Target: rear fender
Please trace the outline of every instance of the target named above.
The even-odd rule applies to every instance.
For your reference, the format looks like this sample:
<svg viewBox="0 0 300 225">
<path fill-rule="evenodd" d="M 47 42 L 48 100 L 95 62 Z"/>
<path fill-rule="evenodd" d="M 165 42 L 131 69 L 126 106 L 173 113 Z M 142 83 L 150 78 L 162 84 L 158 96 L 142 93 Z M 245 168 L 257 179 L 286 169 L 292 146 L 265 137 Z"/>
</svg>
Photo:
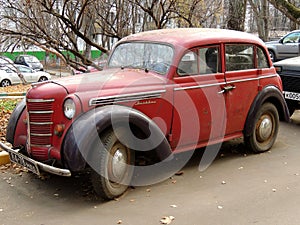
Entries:
<svg viewBox="0 0 300 225">
<path fill-rule="evenodd" d="M 86 162 L 93 167 L 98 165 L 92 165 L 99 163 L 98 152 L 95 152 L 94 149 L 101 149 L 103 146 L 99 138 L 100 135 L 108 129 L 113 129 L 119 140 L 133 150 L 138 151 L 148 151 L 154 149 L 160 160 L 167 158 L 172 153 L 171 148 L 164 134 L 156 124 L 152 120 L 142 113 L 134 109 L 128 107 L 116 105 L 110 105 L 93 109 L 82 115 L 77 119 L 74 122 L 65 137 L 63 145 L 63 162 L 66 167 L 73 171 L 77 171 L 81 170 L 86 166 Z M 143 133 L 143 139 L 138 138 L 133 133 L 131 129 L 135 127 Z M 122 128 L 122 133 L 119 139 L 118 132 L 115 132 Z"/>
<path fill-rule="evenodd" d="M 290 121 L 290 117 L 286 102 L 281 91 L 276 87 L 274 86 L 268 86 L 262 90 L 256 97 L 252 104 L 247 117 L 246 122 L 244 126 L 244 135 L 247 136 L 251 135 L 251 133 L 253 129 L 254 123 L 251 122 L 255 119 L 256 112 L 258 111 L 258 110 L 264 103 L 269 102 L 273 104 L 274 104 L 278 111 L 280 120 L 283 121 L 288 122 Z"/>
</svg>

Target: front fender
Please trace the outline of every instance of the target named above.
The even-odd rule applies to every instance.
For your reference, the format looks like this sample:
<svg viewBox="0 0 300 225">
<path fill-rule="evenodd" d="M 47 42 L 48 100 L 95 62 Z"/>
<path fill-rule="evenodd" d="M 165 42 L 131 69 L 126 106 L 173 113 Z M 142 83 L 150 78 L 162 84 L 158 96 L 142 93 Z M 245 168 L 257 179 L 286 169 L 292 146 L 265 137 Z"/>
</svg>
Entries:
<svg viewBox="0 0 300 225">
<path fill-rule="evenodd" d="M 255 119 L 255 117 L 256 113 L 259 109 L 264 103 L 269 102 L 274 104 L 278 111 L 280 120 L 283 121 L 288 122 L 290 121 L 290 117 L 286 102 L 281 91 L 276 87 L 274 86 L 268 86 L 262 90 L 256 97 L 253 102 L 249 111 L 244 128 L 244 135 L 247 136 L 251 135 L 251 133 L 253 129 L 254 123 L 251 122 Z"/>
<path fill-rule="evenodd" d="M 93 109 L 82 115 L 77 119 L 73 123 L 65 137 L 63 145 L 63 164 L 72 171 L 77 171 L 81 170 L 86 166 L 86 162 L 93 163 L 100 162 L 94 158 L 90 159 L 89 157 L 97 155 L 91 152 L 95 147 L 94 139 L 99 139 L 100 134 L 110 128 L 114 129 L 119 127 L 131 129 L 132 127 L 136 127 L 141 131 L 142 131 L 147 140 L 147 144 L 140 139 L 142 144 L 136 147 L 136 142 L 127 140 L 125 144 L 131 149 L 143 151 L 144 149 L 148 149 L 152 146 L 161 160 L 167 158 L 172 153 L 171 148 L 164 134 L 156 124 L 148 117 L 139 111 L 128 107 L 116 105 L 110 105 Z M 126 135 L 130 136 L 132 134 L 131 130 L 127 130 Z"/>
</svg>

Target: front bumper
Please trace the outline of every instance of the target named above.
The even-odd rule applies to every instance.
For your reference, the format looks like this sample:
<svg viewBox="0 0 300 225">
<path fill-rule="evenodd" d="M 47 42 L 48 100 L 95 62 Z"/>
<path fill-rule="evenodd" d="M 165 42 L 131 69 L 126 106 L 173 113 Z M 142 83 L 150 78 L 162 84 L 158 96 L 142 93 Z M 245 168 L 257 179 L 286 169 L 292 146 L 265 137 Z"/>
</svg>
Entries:
<svg viewBox="0 0 300 225">
<path fill-rule="evenodd" d="M 19 153 L 19 149 L 13 149 L 9 147 L 1 142 L 0 143 L 0 147 L 4 150 L 9 153 L 11 161 L 25 167 L 26 168 L 30 171 L 38 175 L 40 175 L 40 170 L 53 174 L 61 176 L 70 177 L 72 173 L 69 171 L 71 170 L 58 168 L 35 160 L 26 156 L 22 155 L 24 154 Z"/>
</svg>

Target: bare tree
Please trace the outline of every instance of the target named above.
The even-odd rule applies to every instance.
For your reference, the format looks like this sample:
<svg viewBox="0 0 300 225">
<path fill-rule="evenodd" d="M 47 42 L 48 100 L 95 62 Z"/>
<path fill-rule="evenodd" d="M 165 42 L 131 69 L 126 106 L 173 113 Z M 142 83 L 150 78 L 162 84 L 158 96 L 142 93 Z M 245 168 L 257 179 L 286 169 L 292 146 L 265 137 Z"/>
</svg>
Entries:
<svg viewBox="0 0 300 225">
<path fill-rule="evenodd" d="M 257 29 L 259 36 L 262 40 L 267 41 L 269 36 L 269 16 L 268 18 L 269 10 L 269 6 L 267 0 L 248 0 L 249 4 L 250 4 L 256 19 Z"/>
<path fill-rule="evenodd" d="M 296 23 L 296 24 L 300 24 L 300 21 L 298 20 L 300 17 L 300 8 L 295 5 L 295 3 L 291 3 L 291 1 L 283 0 L 268 0 L 273 6 L 279 10 L 285 15 L 292 21 Z"/>
<path fill-rule="evenodd" d="M 245 20 L 246 8 L 247 4 L 247 0 L 231 0 L 227 3 L 229 3 L 229 10 L 228 15 L 227 28 L 230 29 L 235 30 L 244 31 Z"/>
<path fill-rule="evenodd" d="M 1 0 L 3 8 L 3 19 L 10 25 L 5 27 L 0 27 L 0 33 L 15 40 L 11 43 L 13 50 L 23 42 L 33 44 L 43 49 L 47 52 L 53 53 L 59 57 L 67 64 L 78 69 L 81 66 L 91 65 L 94 63 L 90 60 L 88 52 L 92 46 L 104 52 L 108 51 L 93 40 L 93 32 L 95 24 L 94 11 L 96 2 L 92 0 L 80 0 L 76 1 L 70 0 Z M 82 53 L 79 46 L 80 42 L 85 44 L 85 51 Z M 66 51 L 72 55 L 62 53 Z"/>
<path fill-rule="evenodd" d="M 215 1 L 207 0 L 191 0 L 187 1 L 177 1 L 176 6 L 176 10 L 175 12 L 178 17 L 177 21 L 178 27 L 222 27 L 220 17 L 222 13 L 223 7 L 222 0 L 213 0 Z"/>
</svg>

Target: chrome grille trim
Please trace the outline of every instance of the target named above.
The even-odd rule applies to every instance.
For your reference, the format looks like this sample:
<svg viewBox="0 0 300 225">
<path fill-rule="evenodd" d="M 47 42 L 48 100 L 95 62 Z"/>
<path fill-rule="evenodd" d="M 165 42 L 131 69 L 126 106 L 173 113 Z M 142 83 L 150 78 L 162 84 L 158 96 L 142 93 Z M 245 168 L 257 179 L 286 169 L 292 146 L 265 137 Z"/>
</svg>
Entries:
<svg viewBox="0 0 300 225">
<path fill-rule="evenodd" d="M 55 111 L 29 111 L 29 114 L 51 114 Z"/>
<path fill-rule="evenodd" d="M 27 99 L 27 102 L 34 103 L 42 103 L 49 102 L 53 102 L 56 100 L 54 99 Z"/>
<path fill-rule="evenodd" d="M 52 146 L 50 145 L 42 145 L 34 144 L 29 145 L 32 147 L 44 147 L 49 148 Z"/>
<path fill-rule="evenodd" d="M 32 148 L 31 154 L 37 158 L 46 159 L 48 156 L 48 151 L 43 150 L 38 148 L 49 148 L 53 145 L 51 145 L 53 123 L 52 119 L 54 111 L 53 108 L 53 104 L 55 101 L 55 99 L 27 99 L 28 119 L 29 123 L 28 124 L 29 135 L 30 139 L 29 143 Z"/>
<path fill-rule="evenodd" d="M 51 134 L 41 134 L 31 133 L 31 136 L 42 137 L 50 137 L 53 135 Z"/>
<path fill-rule="evenodd" d="M 30 122 L 31 125 L 41 125 L 39 126 L 46 125 L 51 125 L 54 123 L 52 122 Z"/>
</svg>

